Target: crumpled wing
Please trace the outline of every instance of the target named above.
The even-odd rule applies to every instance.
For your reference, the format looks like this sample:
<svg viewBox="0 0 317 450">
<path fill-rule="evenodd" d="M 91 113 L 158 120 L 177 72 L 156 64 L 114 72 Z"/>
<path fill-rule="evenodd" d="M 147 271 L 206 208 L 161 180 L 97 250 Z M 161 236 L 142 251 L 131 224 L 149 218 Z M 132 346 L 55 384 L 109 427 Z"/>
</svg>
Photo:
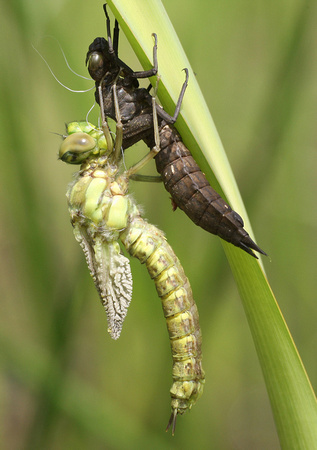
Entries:
<svg viewBox="0 0 317 450">
<path fill-rule="evenodd" d="M 89 269 L 92 276 L 107 315 L 108 327 L 108 331 L 113 339 L 118 339 L 121 333 L 122 327 L 132 296 L 132 277 L 129 259 L 122 254 L 118 242 L 106 242 L 102 235 L 98 235 L 94 234 L 93 239 L 86 228 L 77 224 L 74 225 L 74 234 L 76 239 L 80 244 L 84 252 Z"/>
</svg>

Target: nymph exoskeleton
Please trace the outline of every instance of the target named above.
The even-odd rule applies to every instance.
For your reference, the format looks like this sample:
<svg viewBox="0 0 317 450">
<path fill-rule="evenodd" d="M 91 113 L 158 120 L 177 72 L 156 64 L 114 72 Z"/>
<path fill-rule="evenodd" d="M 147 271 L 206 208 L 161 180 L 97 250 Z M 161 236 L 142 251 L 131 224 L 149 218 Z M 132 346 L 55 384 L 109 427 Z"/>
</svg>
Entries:
<svg viewBox="0 0 317 450">
<path fill-rule="evenodd" d="M 157 74 L 158 69 L 157 52 L 157 37 L 154 33 L 155 42 L 153 53 L 153 68 L 146 71 L 135 72 L 118 58 L 118 50 L 119 28 L 116 20 L 114 31 L 114 42 L 112 42 L 110 27 L 110 20 L 104 5 L 107 22 L 107 41 L 103 38 L 96 38 L 90 46 L 86 57 L 89 73 L 96 83 L 96 100 L 100 105 L 104 115 L 116 121 L 122 136 L 122 146 L 124 150 L 142 139 L 150 149 L 155 148 L 157 140 L 155 133 L 159 133 L 160 149 L 155 156 L 156 167 L 164 183 L 165 187 L 172 197 L 174 206 L 182 209 L 195 224 L 240 248 L 256 258 L 253 250 L 266 255 L 251 238 L 245 229 L 243 220 L 210 185 L 189 151 L 183 143 L 180 135 L 173 125 L 176 121 L 180 111 L 182 101 L 188 82 L 188 72 L 185 68 L 186 76 L 173 116 L 165 112 L 163 108 L 156 104 L 157 121 L 157 128 L 154 123 L 153 99 L 148 90 L 139 87 L 138 78 L 146 78 Z M 113 99 L 117 97 L 117 106 Z"/>
</svg>

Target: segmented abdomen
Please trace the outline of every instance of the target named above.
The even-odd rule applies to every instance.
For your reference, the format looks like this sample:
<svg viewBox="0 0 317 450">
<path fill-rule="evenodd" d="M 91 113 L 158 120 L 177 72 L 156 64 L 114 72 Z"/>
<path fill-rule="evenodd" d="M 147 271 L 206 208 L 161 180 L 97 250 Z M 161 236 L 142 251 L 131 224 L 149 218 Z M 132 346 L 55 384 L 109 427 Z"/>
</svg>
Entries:
<svg viewBox="0 0 317 450">
<path fill-rule="evenodd" d="M 201 362 L 202 355 L 201 350 L 201 344 L 202 340 L 197 307 L 194 301 L 190 284 L 179 261 L 174 252 L 167 242 L 162 232 L 153 225 L 149 224 L 140 217 L 135 217 L 120 237 L 128 252 L 133 256 L 139 259 L 141 263 L 145 263 L 151 277 L 155 283 L 158 294 L 161 299 L 170 339 L 173 361 L 173 384 L 170 391 L 173 423 L 174 428 L 177 414 L 182 414 L 193 405 L 202 394 L 204 382 L 204 373 Z"/>
<path fill-rule="evenodd" d="M 192 156 L 190 152 L 185 146 L 176 130 L 168 125 L 164 125 L 160 131 L 160 141 L 161 149 L 155 158 L 157 170 L 161 175 L 166 189 L 171 195 L 176 205 L 185 212 L 193 222 L 209 232 L 216 235 L 255 256 L 251 249 L 255 250 L 260 253 L 265 254 L 253 241 L 244 229 L 244 224 L 242 219 L 222 198 L 211 186 Z"/>
</svg>

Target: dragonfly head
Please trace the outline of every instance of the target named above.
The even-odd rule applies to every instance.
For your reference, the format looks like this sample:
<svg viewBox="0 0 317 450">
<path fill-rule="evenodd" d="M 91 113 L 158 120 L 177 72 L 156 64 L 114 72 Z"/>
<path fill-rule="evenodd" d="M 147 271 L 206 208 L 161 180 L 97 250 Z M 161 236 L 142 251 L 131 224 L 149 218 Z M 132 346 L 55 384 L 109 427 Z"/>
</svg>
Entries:
<svg viewBox="0 0 317 450">
<path fill-rule="evenodd" d="M 110 85 L 117 80 L 118 76 L 122 77 L 130 83 L 134 88 L 138 88 L 139 84 L 138 80 L 133 74 L 133 70 L 117 57 L 113 50 L 110 52 L 108 43 L 103 37 L 97 37 L 89 47 L 86 57 L 86 64 L 91 77 L 98 83 L 103 82 L 107 85 Z"/>
<path fill-rule="evenodd" d="M 107 41 L 101 37 L 97 37 L 89 47 L 86 58 L 86 64 L 88 68 L 90 75 L 95 81 L 100 82 L 101 80 L 107 72 L 117 72 L 118 68 L 115 60 L 109 51 L 109 46 Z"/>
<path fill-rule="evenodd" d="M 72 122 L 67 125 L 67 136 L 61 144 L 59 152 L 59 159 L 69 164 L 81 164 L 89 158 L 95 158 L 107 153 L 107 147 L 106 140 L 102 131 L 98 129 L 88 122 Z"/>
</svg>

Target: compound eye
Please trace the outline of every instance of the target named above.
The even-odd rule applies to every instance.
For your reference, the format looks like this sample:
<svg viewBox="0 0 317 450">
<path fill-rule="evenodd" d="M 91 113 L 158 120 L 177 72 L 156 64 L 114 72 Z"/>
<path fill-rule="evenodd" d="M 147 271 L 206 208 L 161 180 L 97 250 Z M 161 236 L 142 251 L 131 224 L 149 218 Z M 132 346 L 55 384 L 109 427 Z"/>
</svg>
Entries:
<svg viewBox="0 0 317 450">
<path fill-rule="evenodd" d="M 96 140 L 86 133 L 82 133 L 78 132 L 70 135 L 65 138 L 60 147 L 59 158 L 63 161 L 70 164 L 81 164 L 84 160 L 88 158 L 95 149 L 96 145 Z"/>
<path fill-rule="evenodd" d="M 96 81 L 100 81 L 104 73 L 104 68 L 103 70 L 104 63 L 104 59 L 102 53 L 98 52 L 94 52 L 89 55 L 88 64 L 88 70 L 90 74 L 91 77 Z"/>
</svg>

